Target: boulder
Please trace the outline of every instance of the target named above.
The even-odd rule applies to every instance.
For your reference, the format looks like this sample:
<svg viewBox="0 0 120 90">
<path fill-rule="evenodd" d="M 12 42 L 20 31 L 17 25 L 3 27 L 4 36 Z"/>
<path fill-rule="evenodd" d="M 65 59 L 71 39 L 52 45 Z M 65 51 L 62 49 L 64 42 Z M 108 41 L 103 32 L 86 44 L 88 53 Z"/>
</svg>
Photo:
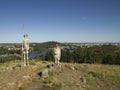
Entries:
<svg viewBox="0 0 120 90">
<path fill-rule="evenodd" d="M 86 83 L 86 81 L 85 77 L 81 77 L 80 80 L 82 83 Z"/>
<path fill-rule="evenodd" d="M 49 77 L 49 70 L 48 69 L 44 69 L 41 74 L 41 76 L 45 78 L 48 77 Z"/>
</svg>

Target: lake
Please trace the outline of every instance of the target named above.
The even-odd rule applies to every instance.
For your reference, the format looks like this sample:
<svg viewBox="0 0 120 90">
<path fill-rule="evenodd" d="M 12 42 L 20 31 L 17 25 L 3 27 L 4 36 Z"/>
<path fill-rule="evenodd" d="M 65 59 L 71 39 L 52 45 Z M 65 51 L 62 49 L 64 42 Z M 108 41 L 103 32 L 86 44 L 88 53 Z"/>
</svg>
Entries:
<svg viewBox="0 0 120 90">
<path fill-rule="evenodd" d="M 46 51 L 41 51 L 30 53 L 29 54 L 29 58 L 33 58 L 41 56 L 46 54 L 47 53 L 52 52 L 52 50 L 44 50 Z"/>
</svg>

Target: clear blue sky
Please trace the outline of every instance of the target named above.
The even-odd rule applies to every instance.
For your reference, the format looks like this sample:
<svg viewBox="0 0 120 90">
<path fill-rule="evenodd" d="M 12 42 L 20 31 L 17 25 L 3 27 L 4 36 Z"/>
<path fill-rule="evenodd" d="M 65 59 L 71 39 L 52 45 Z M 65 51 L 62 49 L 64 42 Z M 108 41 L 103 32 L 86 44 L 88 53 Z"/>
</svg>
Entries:
<svg viewBox="0 0 120 90">
<path fill-rule="evenodd" d="M 69 42 L 120 42 L 120 0 L 0 0 L 0 43 L 13 42 L 11 43 L 17 42 L 21 42 L 22 40 L 22 32 L 23 34 L 22 26 L 24 23 L 24 30 L 28 35 L 31 42 L 44 42 L 48 41 Z"/>
</svg>

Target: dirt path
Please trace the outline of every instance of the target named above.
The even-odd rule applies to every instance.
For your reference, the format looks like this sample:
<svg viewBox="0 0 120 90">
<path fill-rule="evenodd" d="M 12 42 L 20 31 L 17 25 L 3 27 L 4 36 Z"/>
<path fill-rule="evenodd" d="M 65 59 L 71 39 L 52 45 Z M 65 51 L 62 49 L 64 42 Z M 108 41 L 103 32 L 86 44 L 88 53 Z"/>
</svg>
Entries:
<svg viewBox="0 0 120 90">
<path fill-rule="evenodd" d="M 112 70 L 112 67 L 107 67 L 106 69 L 103 65 L 98 65 L 80 64 L 74 64 L 62 63 L 61 67 L 58 67 L 54 66 L 51 68 L 46 68 L 47 64 L 51 65 L 51 63 L 44 63 L 40 64 L 38 63 L 37 65 L 33 65 L 25 67 L 15 67 L 14 69 L 10 70 L 5 70 L 1 71 L 0 69 L 0 90 L 119 90 L 119 86 L 115 85 L 120 81 L 119 79 L 119 75 L 120 75 L 118 72 L 119 69 L 118 65 L 115 69 L 116 71 L 113 70 L 111 71 L 115 78 L 113 78 L 110 76 L 108 77 L 109 74 L 104 73 L 104 70 L 105 71 L 109 71 L 107 68 L 111 68 Z M 46 77 L 41 77 L 40 72 L 48 70 L 48 76 Z M 116 76 L 117 75 L 113 73 L 118 73 L 118 75 Z M 104 75 L 102 75 L 102 73 L 106 74 Z M 106 75 L 107 77 L 105 78 L 104 78 Z M 117 82 L 114 81 L 117 80 Z M 104 68 L 102 69 L 100 68 Z M 118 70 L 116 70 L 117 68 Z M 115 82 L 116 84 L 114 84 Z"/>
<path fill-rule="evenodd" d="M 80 81 L 81 76 L 81 72 L 78 72 L 78 71 L 73 68 L 75 67 L 65 66 L 67 65 L 63 65 L 62 64 L 61 69 L 57 67 L 54 67 L 53 70 L 53 74 L 51 78 L 51 76 L 47 79 L 46 80 L 50 79 L 49 78 L 51 79 L 52 77 L 51 83 L 48 83 L 47 81 L 46 82 L 44 78 L 40 78 L 39 74 L 35 79 L 34 77 L 34 82 L 33 82 L 21 90 L 53 90 L 55 90 L 54 89 L 52 88 L 57 88 L 59 89 L 55 89 L 56 90 L 80 90 L 82 89 L 87 90 L 84 83 Z M 55 83 L 54 84 L 56 85 L 49 85 L 51 84 Z"/>
<path fill-rule="evenodd" d="M 40 76 L 36 76 L 35 78 L 34 76 L 33 82 L 22 88 L 21 90 L 51 90 L 50 87 L 48 87 L 46 83 L 44 83 L 42 79 L 41 80 Z"/>
</svg>

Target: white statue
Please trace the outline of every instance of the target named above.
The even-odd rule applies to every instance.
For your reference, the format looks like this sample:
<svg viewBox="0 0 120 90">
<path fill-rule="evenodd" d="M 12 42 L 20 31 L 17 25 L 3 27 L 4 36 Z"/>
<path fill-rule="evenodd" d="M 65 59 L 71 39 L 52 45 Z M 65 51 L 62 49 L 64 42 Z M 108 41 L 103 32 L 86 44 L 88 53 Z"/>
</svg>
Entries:
<svg viewBox="0 0 120 90">
<path fill-rule="evenodd" d="M 29 59 L 28 55 L 29 51 L 29 44 L 28 35 L 26 34 L 24 35 L 23 36 L 22 49 L 23 56 L 24 62 L 24 66 L 29 65 Z"/>
<path fill-rule="evenodd" d="M 61 54 L 61 50 L 59 46 L 58 45 L 57 43 L 56 46 L 54 49 L 54 53 L 55 65 L 59 65 L 60 63 Z"/>
</svg>

